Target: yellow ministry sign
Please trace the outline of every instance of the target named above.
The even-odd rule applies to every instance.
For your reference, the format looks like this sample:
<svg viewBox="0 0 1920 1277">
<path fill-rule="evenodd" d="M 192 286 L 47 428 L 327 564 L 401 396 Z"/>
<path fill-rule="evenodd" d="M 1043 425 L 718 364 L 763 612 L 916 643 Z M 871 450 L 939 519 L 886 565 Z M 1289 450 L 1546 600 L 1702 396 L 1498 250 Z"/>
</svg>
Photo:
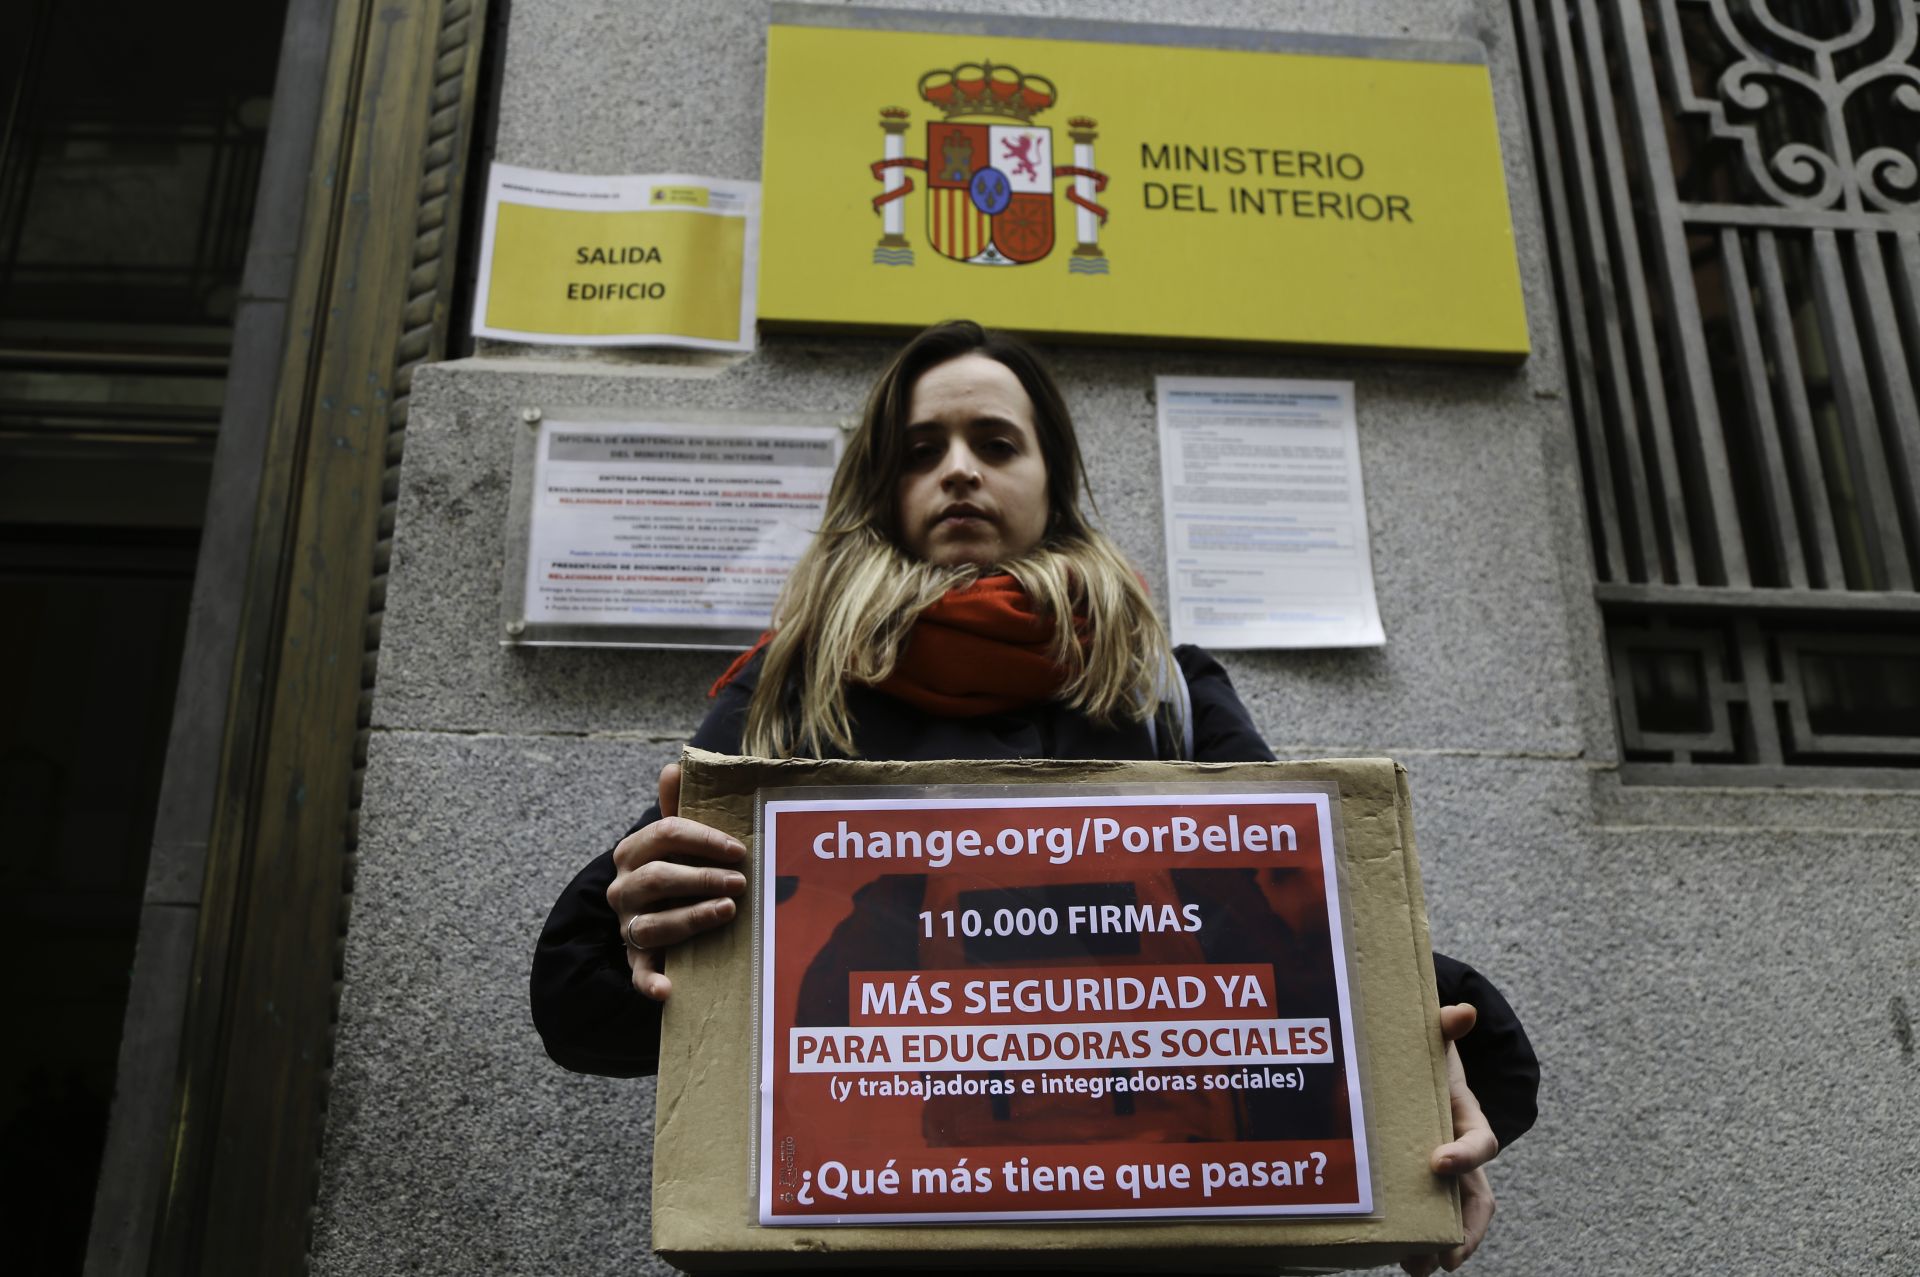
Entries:
<svg viewBox="0 0 1920 1277">
<path fill-rule="evenodd" d="M 476 294 L 476 332 L 483 336 L 544 343 L 684 346 L 713 349 L 751 350 L 754 341 L 753 272 L 759 194 L 753 183 L 656 176 L 589 176 L 547 172 L 495 164 L 490 175 L 489 197 L 482 239 L 482 275 Z"/>
<path fill-rule="evenodd" d="M 768 43 L 760 316 L 766 328 L 911 327 L 958 315 L 1026 332 L 1132 339 L 1219 341 L 1521 360 L 1529 346 L 1488 70 L 1479 45 L 1283 36 L 1268 33 L 776 5 Z"/>
</svg>

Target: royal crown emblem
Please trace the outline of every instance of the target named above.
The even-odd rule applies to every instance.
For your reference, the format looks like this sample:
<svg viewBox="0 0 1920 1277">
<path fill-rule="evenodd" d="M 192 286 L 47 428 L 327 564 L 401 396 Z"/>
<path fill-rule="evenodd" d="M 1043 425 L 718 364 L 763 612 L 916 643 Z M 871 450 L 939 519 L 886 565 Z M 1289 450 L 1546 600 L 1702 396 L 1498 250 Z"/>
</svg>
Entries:
<svg viewBox="0 0 1920 1277">
<path fill-rule="evenodd" d="M 1093 199 L 1105 188 L 1108 178 L 1093 167 L 1094 119 L 1074 116 L 1068 123 L 1074 163 L 1055 164 L 1053 129 L 1032 121 L 1055 104 L 1059 93 L 1050 78 L 983 60 L 925 72 L 918 81 L 919 98 L 940 112 L 941 119 L 927 122 L 925 159 L 905 156 L 905 140 L 913 115 L 903 107 L 886 107 L 880 112 L 885 154 L 870 170 L 886 187 L 872 202 L 883 219 L 883 233 L 872 259 L 879 265 L 912 266 L 916 258 L 905 233 L 904 199 L 916 188 L 906 170 L 917 169 L 927 174 L 926 233 L 928 243 L 945 258 L 971 265 L 1006 266 L 1033 264 L 1049 257 L 1055 246 L 1054 185 L 1062 177 L 1074 180 L 1065 197 L 1075 208 L 1076 245 L 1067 263 L 1072 274 L 1106 274 L 1109 268 L 1097 236 L 1109 213 Z"/>
<path fill-rule="evenodd" d="M 918 88 L 921 98 L 942 110 L 947 119 L 971 115 L 999 115 L 1030 123 L 1034 115 L 1052 105 L 1057 95 L 1053 82 L 1040 75 L 1023 75 L 1015 68 L 986 62 L 980 64 L 966 63 L 949 70 L 929 71 L 921 77 Z"/>
</svg>

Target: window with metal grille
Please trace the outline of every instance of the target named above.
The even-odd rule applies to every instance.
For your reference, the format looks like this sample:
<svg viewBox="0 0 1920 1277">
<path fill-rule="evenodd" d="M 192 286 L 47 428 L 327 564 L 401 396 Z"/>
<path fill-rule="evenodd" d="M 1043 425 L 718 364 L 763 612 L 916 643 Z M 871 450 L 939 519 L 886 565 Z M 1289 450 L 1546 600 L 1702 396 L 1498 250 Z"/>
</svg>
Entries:
<svg viewBox="0 0 1920 1277">
<path fill-rule="evenodd" d="M 1920 193 L 1920 6 L 1909 0 L 1513 0 L 1559 292 L 1562 332 L 1626 777 L 1660 782 L 1920 783 Z"/>
</svg>

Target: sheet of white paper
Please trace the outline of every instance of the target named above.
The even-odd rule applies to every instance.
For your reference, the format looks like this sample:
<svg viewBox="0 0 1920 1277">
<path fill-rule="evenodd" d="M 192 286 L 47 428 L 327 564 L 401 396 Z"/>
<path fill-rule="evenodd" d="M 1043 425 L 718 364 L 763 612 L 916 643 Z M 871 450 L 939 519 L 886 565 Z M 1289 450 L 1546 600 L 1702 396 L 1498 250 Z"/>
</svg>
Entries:
<svg viewBox="0 0 1920 1277">
<path fill-rule="evenodd" d="M 1375 598 L 1357 435 L 1353 382 L 1161 377 L 1156 382 L 1172 635 L 1175 642 L 1225 649 L 1380 646 L 1385 642 Z"/>
<path fill-rule="evenodd" d="M 764 629 L 782 584 L 818 526 L 841 445 L 840 431 L 830 426 L 714 426 L 670 423 L 619 425 L 549 418 L 541 424 L 534 469 L 524 616 L 529 623 Z"/>
</svg>

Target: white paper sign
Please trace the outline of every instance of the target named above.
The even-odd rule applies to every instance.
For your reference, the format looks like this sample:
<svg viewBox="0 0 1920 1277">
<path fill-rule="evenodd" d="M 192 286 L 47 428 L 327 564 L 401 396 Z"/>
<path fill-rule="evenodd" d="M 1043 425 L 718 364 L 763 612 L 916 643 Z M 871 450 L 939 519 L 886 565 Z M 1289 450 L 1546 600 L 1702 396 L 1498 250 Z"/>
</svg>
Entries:
<svg viewBox="0 0 1920 1277">
<path fill-rule="evenodd" d="M 1174 641 L 1224 649 L 1363 647 L 1385 643 L 1374 592 L 1352 382 L 1159 377 L 1156 381 L 1172 636 Z"/>
<path fill-rule="evenodd" d="M 541 423 L 535 462 L 525 590 L 525 621 L 531 624 L 641 626 L 758 631 L 768 624 L 779 590 L 818 526 L 841 447 L 841 433 L 832 426 L 725 426 L 666 423 L 626 424 L 549 419 Z"/>
</svg>

